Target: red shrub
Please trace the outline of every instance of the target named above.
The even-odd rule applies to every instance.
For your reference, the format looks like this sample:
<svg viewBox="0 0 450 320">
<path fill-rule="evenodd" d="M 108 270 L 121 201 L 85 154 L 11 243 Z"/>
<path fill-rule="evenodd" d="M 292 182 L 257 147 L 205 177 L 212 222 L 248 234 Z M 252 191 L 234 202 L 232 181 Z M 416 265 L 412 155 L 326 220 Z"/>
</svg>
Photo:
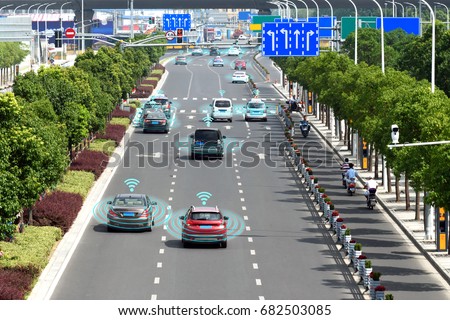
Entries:
<svg viewBox="0 0 450 320">
<path fill-rule="evenodd" d="M 34 272 L 30 270 L 17 268 L 19 269 L 0 269 L 0 300 L 23 300 L 25 293 L 31 290 L 31 285 L 33 281 L 33 276 Z"/>
<path fill-rule="evenodd" d="M 156 64 L 154 68 L 154 69 L 159 70 L 163 70 L 164 72 L 165 68 L 164 66 L 160 64 Z"/>
<path fill-rule="evenodd" d="M 120 145 L 119 144 L 125 134 L 126 128 L 125 126 L 116 124 L 108 124 L 106 127 L 105 132 L 106 133 L 97 135 L 97 138 L 104 139 L 108 139 L 116 141 L 116 145 Z"/>
<path fill-rule="evenodd" d="M 155 87 L 145 86 L 139 86 L 136 88 L 136 92 L 141 92 L 142 95 L 146 95 L 144 96 L 146 97 L 150 96 L 153 91 L 153 88 Z"/>
<path fill-rule="evenodd" d="M 63 192 L 59 191 L 55 191 L 36 203 L 33 208 L 33 225 L 44 226 L 55 226 L 60 228 L 65 232 L 67 232 L 71 226 L 82 206 L 83 202 L 83 198 L 78 194 Z"/>
<path fill-rule="evenodd" d="M 121 110 L 119 106 L 116 106 L 116 107 L 112 113 L 112 117 L 129 118 L 133 116 L 135 112 L 135 110 L 134 108 L 130 108 L 130 111 L 122 110 Z"/>
<path fill-rule="evenodd" d="M 139 98 L 148 98 L 151 94 L 151 92 L 144 92 L 137 90 L 136 90 L 134 94 L 133 92 L 130 96 L 130 98 L 136 99 Z"/>
<path fill-rule="evenodd" d="M 99 177 L 108 164 L 109 158 L 105 153 L 98 151 L 88 150 L 84 150 L 79 153 L 75 160 L 74 160 L 70 166 L 70 170 L 77 170 L 86 171 L 94 173 L 96 179 Z M 108 137 L 103 139 L 109 139 Z M 97 138 L 102 138 L 101 136 Z"/>
</svg>

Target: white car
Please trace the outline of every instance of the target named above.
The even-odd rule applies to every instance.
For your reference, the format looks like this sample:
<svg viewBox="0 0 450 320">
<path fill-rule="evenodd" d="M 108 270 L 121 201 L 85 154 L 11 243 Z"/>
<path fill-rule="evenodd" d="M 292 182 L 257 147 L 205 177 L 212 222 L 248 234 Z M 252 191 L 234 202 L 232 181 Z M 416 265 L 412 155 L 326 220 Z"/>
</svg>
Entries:
<svg viewBox="0 0 450 320">
<path fill-rule="evenodd" d="M 228 54 L 226 55 L 231 56 L 238 56 L 240 53 L 240 51 L 238 47 L 230 47 L 229 51 L 228 49 Z"/>
<path fill-rule="evenodd" d="M 242 34 L 240 36 L 239 34 L 238 40 L 248 40 L 248 37 L 246 35 Z"/>
<path fill-rule="evenodd" d="M 254 120 L 268 121 L 267 120 L 267 108 L 264 102 L 260 99 L 259 99 L 254 98 L 249 101 L 245 107 L 245 121 Z"/>
<path fill-rule="evenodd" d="M 244 83 L 248 83 L 249 79 L 249 77 L 246 73 L 246 72 L 241 71 L 237 71 L 233 73 L 232 79 L 232 83 L 240 83 L 240 82 Z"/>
<path fill-rule="evenodd" d="M 192 56 L 201 56 L 203 55 L 203 51 L 201 47 L 196 46 L 196 47 L 193 48 L 192 52 Z"/>
</svg>

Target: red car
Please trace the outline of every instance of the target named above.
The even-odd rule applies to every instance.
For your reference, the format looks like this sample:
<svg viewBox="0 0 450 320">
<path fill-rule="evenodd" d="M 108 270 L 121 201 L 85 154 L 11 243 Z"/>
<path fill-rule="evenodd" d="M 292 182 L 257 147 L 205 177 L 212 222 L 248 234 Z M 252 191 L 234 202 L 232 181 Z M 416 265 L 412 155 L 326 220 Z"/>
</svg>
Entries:
<svg viewBox="0 0 450 320">
<path fill-rule="evenodd" d="M 191 206 L 185 215 L 179 217 L 182 221 L 182 236 L 181 240 L 185 248 L 190 243 L 218 243 L 223 248 L 227 248 L 227 223 L 228 217 L 222 215 L 218 207 L 199 207 Z"/>
<path fill-rule="evenodd" d="M 233 69 L 238 70 L 246 70 L 246 62 L 243 60 L 236 60 L 235 63 L 235 68 Z"/>
</svg>

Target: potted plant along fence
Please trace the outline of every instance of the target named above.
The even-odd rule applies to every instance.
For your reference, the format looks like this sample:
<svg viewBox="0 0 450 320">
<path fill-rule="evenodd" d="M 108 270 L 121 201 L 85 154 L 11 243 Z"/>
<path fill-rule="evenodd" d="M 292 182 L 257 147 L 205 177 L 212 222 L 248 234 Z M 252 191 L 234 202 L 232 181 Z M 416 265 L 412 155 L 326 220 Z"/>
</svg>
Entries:
<svg viewBox="0 0 450 320">
<path fill-rule="evenodd" d="M 338 235 L 338 239 L 343 245 L 344 241 L 344 237 L 347 227 L 345 224 L 342 224 L 340 227 Z"/>
<path fill-rule="evenodd" d="M 362 244 L 360 243 L 355 243 L 354 250 L 354 254 L 352 260 L 353 267 L 355 268 L 356 271 L 357 267 L 358 258 L 362 253 Z"/>
<path fill-rule="evenodd" d="M 358 258 L 357 266 L 356 270 L 357 270 L 362 280 L 364 278 L 365 270 L 365 262 L 367 258 L 367 256 L 363 254 L 361 254 Z"/>
<path fill-rule="evenodd" d="M 335 222 L 334 228 L 335 234 L 338 234 L 339 231 L 341 226 L 344 222 L 344 219 L 342 217 L 338 217 Z"/>
<path fill-rule="evenodd" d="M 384 295 L 386 288 L 384 286 L 380 285 L 379 285 L 377 286 L 376 286 L 374 290 L 375 290 L 375 300 L 383 300 L 385 299 Z"/>
<path fill-rule="evenodd" d="M 352 258 L 354 254 L 354 247 L 356 243 L 356 240 L 355 239 L 351 239 L 348 244 L 348 250 L 347 252 L 349 256 L 349 259 L 353 259 Z"/>
<path fill-rule="evenodd" d="M 393 294 L 389 293 L 387 294 L 385 294 L 385 296 L 384 300 L 394 300 L 394 298 Z"/>
<path fill-rule="evenodd" d="M 351 234 L 351 230 L 352 229 L 348 228 L 345 230 L 344 237 L 344 248 L 347 252 L 349 246 L 349 242 L 350 242 L 352 237 Z"/>
<path fill-rule="evenodd" d="M 364 279 L 364 287 L 367 288 L 368 288 L 369 284 L 370 274 L 371 274 L 373 269 L 372 268 L 372 264 L 371 260 L 366 260 L 365 263 L 365 271 L 363 281 Z"/>
<path fill-rule="evenodd" d="M 372 300 L 375 299 L 375 287 L 376 287 L 381 284 L 381 279 L 380 281 L 381 273 L 379 272 L 372 271 L 369 275 L 369 290 L 370 296 Z"/>
</svg>

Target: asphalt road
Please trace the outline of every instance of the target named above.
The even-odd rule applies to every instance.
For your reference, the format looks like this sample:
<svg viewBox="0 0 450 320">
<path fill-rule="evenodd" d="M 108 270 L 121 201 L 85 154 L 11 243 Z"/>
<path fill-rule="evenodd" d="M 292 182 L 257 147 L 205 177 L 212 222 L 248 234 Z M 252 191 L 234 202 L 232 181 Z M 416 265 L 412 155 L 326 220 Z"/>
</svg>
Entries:
<svg viewBox="0 0 450 320">
<path fill-rule="evenodd" d="M 176 66 L 169 62 L 167 68 L 169 75 L 162 89 L 173 102 L 175 113 L 170 134 L 143 134 L 139 128 L 134 130 L 124 156 L 102 199 L 93 210 L 93 216 L 51 299 L 156 299 L 160 300 L 191 299 L 203 300 L 218 299 L 364 299 L 334 242 L 292 168 L 277 149 L 284 137 L 281 125 L 275 115 L 270 115 L 267 122 L 244 122 L 242 115 L 236 114 L 232 123 L 215 122 L 210 126 L 222 129 L 229 147 L 223 160 L 191 160 L 183 143 L 196 128 L 205 126 L 203 119 L 208 104 L 222 92 L 225 97 L 232 98 L 235 106 L 243 105 L 252 93 L 247 85 L 231 84 L 232 62 L 235 58 L 223 56 L 227 66 L 214 68 L 209 65 L 212 56 L 189 57 L 187 66 Z M 386 260 L 386 273 L 392 273 L 392 283 L 385 285 L 391 288 L 395 285 L 402 285 L 401 299 L 447 299 L 448 295 L 432 271 L 418 256 L 379 212 L 361 214 L 361 199 L 354 197 L 349 201 L 341 188 L 337 170 L 326 166 L 317 169 L 319 178 L 334 201 L 351 220 L 352 227 L 369 219 L 378 220 L 370 228 L 354 230 L 354 237 L 365 236 L 373 240 L 374 248 L 371 252 L 362 251 L 378 262 L 377 257 L 395 254 Z M 129 192 L 124 180 L 136 177 L 140 182 L 135 192 L 148 194 L 157 202 L 156 225 L 152 232 L 107 232 L 103 217 L 107 203 L 115 194 Z M 203 191 L 211 193 L 206 205 L 216 205 L 230 218 L 228 248 L 224 249 L 211 245 L 199 245 L 183 248 L 180 239 L 180 216 L 184 214 L 190 205 L 202 205 L 197 193 Z M 249 63 L 247 72 L 252 75 L 267 103 L 275 104 L 281 97 L 253 68 L 248 52 L 244 57 Z M 333 158 L 317 148 L 318 137 L 312 132 L 305 142 L 311 144 L 310 158 Z M 415 276 L 422 288 L 419 297 L 413 285 Z M 182 146 L 178 151 L 172 146 Z"/>
</svg>

